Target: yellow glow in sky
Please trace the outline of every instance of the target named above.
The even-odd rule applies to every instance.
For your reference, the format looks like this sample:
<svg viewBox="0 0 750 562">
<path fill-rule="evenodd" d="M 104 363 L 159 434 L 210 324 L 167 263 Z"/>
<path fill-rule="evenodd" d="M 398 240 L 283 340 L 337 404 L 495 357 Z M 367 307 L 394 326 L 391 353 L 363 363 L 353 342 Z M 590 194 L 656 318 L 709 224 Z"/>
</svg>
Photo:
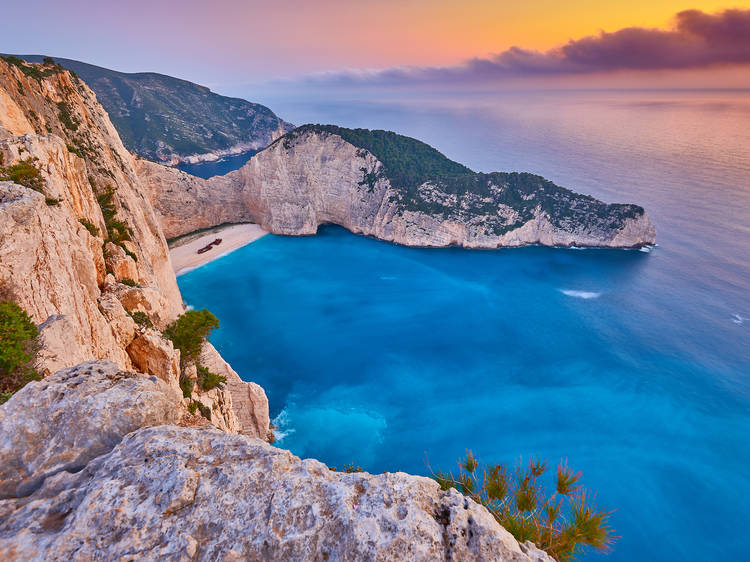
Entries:
<svg viewBox="0 0 750 562">
<path fill-rule="evenodd" d="M 349 64 L 356 65 L 388 66 L 402 64 L 452 64 L 472 57 L 501 52 L 511 46 L 544 50 L 563 44 L 571 39 L 632 26 L 668 28 L 676 13 L 686 9 L 699 9 L 709 13 L 740 5 L 717 1 L 701 1 L 689 4 L 684 0 L 637 0 L 609 2 L 598 0 L 572 0 L 565 2 L 550 0 L 535 0 L 523 2 L 510 2 L 487 0 L 406 0 L 392 3 L 386 2 L 351 2 L 352 9 L 341 11 L 334 16 L 339 32 L 317 48 L 335 48 L 333 43 L 349 45 Z"/>
</svg>

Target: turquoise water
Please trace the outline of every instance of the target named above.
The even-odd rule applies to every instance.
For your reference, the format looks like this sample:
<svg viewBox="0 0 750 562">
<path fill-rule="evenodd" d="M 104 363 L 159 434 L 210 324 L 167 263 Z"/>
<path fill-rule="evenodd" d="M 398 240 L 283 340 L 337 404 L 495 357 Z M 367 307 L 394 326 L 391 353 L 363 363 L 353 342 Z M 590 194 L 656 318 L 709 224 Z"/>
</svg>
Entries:
<svg viewBox="0 0 750 562">
<path fill-rule="evenodd" d="M 338 227 L 323 227 L 317 237 L 287 238 L 270 235 L 178 279 L 186 303 L 214 311 L 222 323 L 212 340 L 240 374 L 264 386 L 283 438 L 278 445 L 338 467 L 353 462 L 373 472 L 401 470 L 426 474 L 426 457 L 434 468 L 454 469 L 456 460 L 469 447 L 488 463 L 538 455 L 555 462 L 562 457 L 584 474 L 584 483 L 598 491 L 598 503 L 616 510 L 611 519 L 620 538 L 608 560 L 684 560 L 745 559 L 750 542 L 750 298 L 750 106 L 739 97 L 723 93 L 684 95 L 665 93 L 561 99 L 528 96 L 457 107 L 446 103 L 363 103 L 354 120 L 349 105 L 307 107 L 344 125 L 382 126 L 417 135 L 476 169 L 528 169 L 610 201 L 635 201 L 647 207 L 657 226 L 660 246 L 652 251 L 571 250 L 534 247 L 489 251 L 411 249 L 352 235 Z"/>
<path fill-rule="evenodd" d="M 206 179 L 218 175 L 224 175 L 240 168 L 255 155 L 259 151 L 250 151 L 239 154 L 226 156 L 216 161 L 205 162 L 201 162 L 193 164 L 187 163 L 180 163 L 175 167 L 192 175 Z"/>
</svg>

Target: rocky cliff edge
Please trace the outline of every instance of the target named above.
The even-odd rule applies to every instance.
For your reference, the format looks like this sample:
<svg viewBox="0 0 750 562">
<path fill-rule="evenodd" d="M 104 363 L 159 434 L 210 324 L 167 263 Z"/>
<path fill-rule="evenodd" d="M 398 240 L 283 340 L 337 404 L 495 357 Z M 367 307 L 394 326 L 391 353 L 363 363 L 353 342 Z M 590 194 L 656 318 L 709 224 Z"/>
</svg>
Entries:
<svg viewBox="0 0 750 562">
<path fill-rule="evenodd" d="M 175 425 L 180 395 L 157 377 L 126 371 L 109 361 L 87 362 L 26 386 L 0 408 L 0 560 L 80 560 L 105 559 L 198 560 L 488 560 L 522 562 L 552 562 L 552 558 L 529 543 L 520 544 L 482 507 L 452 489 L 444 493 L 434 480 L 400 473 L 335 473 L 316 460 L 302 460 L 259 439 L 224 433 L 211 426 L 198 428 Z"/>
</svg>

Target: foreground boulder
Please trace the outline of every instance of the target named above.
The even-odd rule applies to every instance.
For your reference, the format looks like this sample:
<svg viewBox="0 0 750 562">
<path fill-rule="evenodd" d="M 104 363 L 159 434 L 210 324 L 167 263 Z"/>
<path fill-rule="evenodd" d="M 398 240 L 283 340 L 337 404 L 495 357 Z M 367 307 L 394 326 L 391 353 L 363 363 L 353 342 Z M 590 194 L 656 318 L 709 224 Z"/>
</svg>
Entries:
<svg viewBox="0 0 750 562">
<path fill-rule="evenodd" d="M 432 479 L 402 474 L 337 473 L 315 460 L 304 460 L 252 437 L 226 434 L 210 426 L 198 428 L 169 425 L 176 410 L 173 389 L 155 377 L 119 371 L 113 363 L 99 361 L 64 370 L 41 382 L 30 384 L 0 408 L 0 462 L 3 490 L 0 502 L 0 560 L 81 560 L 100 559 L 205 560 L 453 560 L 552 561 L 531 544 L 520 544 L 494 520 L 487 510 L 453 490 L 444 493 Z"/>
<path fill-rule="evenodd" d="M 78 471 L 94 458 L 110 451 L 127 434 L 141 427 L 178 422 L 179 416 L 178 405 L 181 399 L 178 391 L 155 377 L 125 371 L 110 361 L 91 361 L 59 372 L 38 382 L 29 383 L 0 408 L 0 499 L 25 496 L 32 492 L 50 476 L 63 471 Z"/>
<path fill-rule="evenodd" d="M 549 559 L 532 547 L 520 545 L 486 510 L 454 491 L 442 492 L 434 481 L 401 473 L 376 475 L 335 473 L 318 461 L 301 459 L 258 440 L 215 430 L 163 426 L 141 429 L 129 435 L 109 453 L 92 460 L 81 472 L 56 474 L 30 497 L 0 502 L 0 559 L 118 559 L 129 556 L 157 560 L 503 560 L 524 561 Z"/>
</svg>

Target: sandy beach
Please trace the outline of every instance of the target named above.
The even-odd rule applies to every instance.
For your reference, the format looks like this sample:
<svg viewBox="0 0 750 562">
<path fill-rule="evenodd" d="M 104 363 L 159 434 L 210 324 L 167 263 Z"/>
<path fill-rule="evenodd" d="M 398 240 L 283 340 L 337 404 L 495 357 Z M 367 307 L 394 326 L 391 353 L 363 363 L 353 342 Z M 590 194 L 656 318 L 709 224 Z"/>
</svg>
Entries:
<svg viewBox="0 0 750 562">
<path fill-rule="evenodd" d="M 173 269 L 178 276 L 216 259 L 226 254 L 258 239 L 268 233 L 256 224 L 237 224 L 219 227 L 183 237 L 170 244 L 170 253 Z M 198 255 L 197 251 L 211 243 L 219 237 L 223 241 L 204 253 Z"/>
</svg>

